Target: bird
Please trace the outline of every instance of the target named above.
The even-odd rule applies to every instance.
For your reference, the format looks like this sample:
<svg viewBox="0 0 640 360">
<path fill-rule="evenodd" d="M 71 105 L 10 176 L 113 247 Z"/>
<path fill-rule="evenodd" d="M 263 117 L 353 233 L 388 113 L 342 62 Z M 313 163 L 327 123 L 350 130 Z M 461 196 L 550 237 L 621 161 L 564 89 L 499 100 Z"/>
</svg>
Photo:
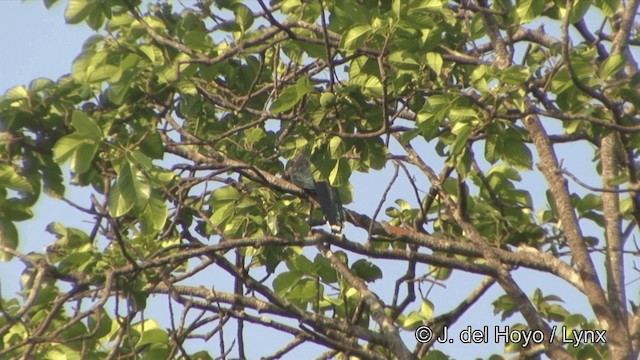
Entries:
<svg viewBox="0 0 640 360">
<path fill-rule="evenodd" d="M 332 233 L 337 234 L 341 234 L 345 219 L 345 215 L 339 193 L 337 188 L 331 186 L 327 181 L 319 180 L 314 180 L 311 170 L 311 164 L 308 158 L 304 154 L 300 154 L 288 161 L 285 170 L 285 177 L 298 186 L 316 197 L 323 212 L 325 220 L 329 223 Z"/>
</svg>

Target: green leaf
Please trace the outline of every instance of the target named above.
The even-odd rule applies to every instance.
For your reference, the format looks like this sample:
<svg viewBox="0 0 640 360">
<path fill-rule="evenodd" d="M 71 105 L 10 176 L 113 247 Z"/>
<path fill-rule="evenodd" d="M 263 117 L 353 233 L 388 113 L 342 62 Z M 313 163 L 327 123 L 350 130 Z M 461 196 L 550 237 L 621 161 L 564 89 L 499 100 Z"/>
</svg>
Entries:
<svg viewBox="0 0 640 360">
<path fill-rule="evenodd" d="M 211 202 L 214 207 L 226 204 L 230 202 L 234 202 L 242 198 L 242 194 L 235 188 L 230 186 L 225 186 L 217 189 L 212 193 L 211 198 Z"/>
<path fill-rule="evenodd" d="M 4 218 L 0 218 L 0 244 L 10 249 L 14 250 L 17 248 L 19 239 L 17 230 L 13 222 L 9 220 Z M 10 254 L 4 251 L 0 250 L 0 261 L 6 262 L 12 259 L 13 255 Z"/>
<path fill-rule="evenodd" d="M 277 113 L 281 113 L 291 109 L 307 94 L 313 91 L 313 88 L 308 78 L 303 77 L 293 86 L 287 87 L 274 102 L 270 105 L 270 111 Z"/>
<path fill-rule="evenodd" d="M 412 330 L 423 324 L 425 320 L 421 314 L 415 311 L 411 311 L 406 317 L 402 319 L 402 324 L 403 328 L 408 330 Z"/>
<path fill-rule="evenodd" d="M 397 51 L 389 54 L 388 59 L 389 62 L 394 64 L 399 68 L 405 70 L 419 70 L 420 66 L 416 54 L 411 52 L 405 51 Z"/>
<path fill-rule="evenodd" d="M 25 192 L 33 190 L 31 185 L 28 180 L 16 172 L 13 166 L 5 164 L 0 164 L 0 188 L 5 188 Z"/>
<path fill-rule="evenodd" d="M 154 329 L 150 329 L 143 332 L 141 337 L 135 347 L 140 347 L 147 344 L 166 344 L 169 339 L 167 332 L 161 329 L 156 328 Z"/>
<path fill-rule="evenodd" d="M 346 158 L 340 158 L 335 164 L 329 175 L 328 179 L 331 184 L 335 186 L 339 186 L 345 184 L 347 184 L 351 173 L 351 168 L 349 163 Z"/>
<path fill-rule="evenodd" d="M 340 1 L 334 3 L 334 13 L 336 17 L 336 20 L 340 22 L 346 26 L 352 26 L 352 24 L 366 24 L 371 22 L 372 18 L 371 14 L 366 7 L 356 2 L 348 1 Z M 297 2 L 299 5 L 299 1 L 295 0 L 292 0 L 293 3 Z M 340 30 L 344 31 L 344 28 Z"/>
<path fill-rule="evenodd" d="M 532 153 L 525 143 L 520 140 L 515 139 L 511 138 L 506 138 L 504 141 L 504 159 L 509 163 L 515 166 L 525 169 L 531 169 L 533 165 Z"/>
<path fill-rule="evenodd" d="M 110 330 L 111 330 L 112 320 L 103 308 L 99 308 L 98 311 L 92 312 L 87 319 L 88 328 L 91 332 L 95 334 L 95 337 L 100 338 L 109 334 Z"/>
<path fill-rule="evenodd" d="M 92 29 L 97 31 L 101 28 L 105 20 L 105 13 L 103 10 L 110 12 L 110 7 L 99 6 L 103 4 L 99 4 L 93 8 L 89 13 L 86 20 L 87 25 Z"/>
<path fill-rule="evenodd" d="M 372 263 L 364 259 L 360 259 L 353 263 L 351 267 L 352 271 L 366 282 L 372 282 L 379 279 L 382 279 L 383 275 L 382 271 L 379 267 Z"/>
<path fill-rule="evenodd" d="M 77 132 L 79 136 L 90 138 L 90 139 L 99 140 L 102 136 L 102 132 L 99 126 L 96 124 L 94 120 L 84 113 L 78 110 L 74 110 L 72 117 L 72 123 Z"/>
<path fill-rule="evenodd" d="M 329 143 L 329 147 L 330 153 L 332 158 L 337 158 L 341 157 L 344 153 L 344 148 L 342 138 L 338 136 L 333 136 L 335 137 L 332 137 Z"/>
<path fill-rule="evenodd" d="M 502 313 L 501 319 L 503 321 L 518 311 L 518 307 L 510 296 L 506 295 L 503 295 L 493 302 L 494 308 L 494 314 Z"/>
<path fill-rule="evenodd" d="M 297 82 L 295 86 L 296 87 L 297 95 L 298 99 L 300 100 L 306 95 L 314 91 L 314 90 L 313 86 L 308 77 L 304 76 L 297 81 Z"/>
<path fill-rule="evenodd" d="M 164 200 L 161 196 L 156 195 L 150 197 L 148 202 L 142 213 L 140 218 L 143 230 L 146 232 L 160 232 L 163 228 L 167 220 L 168 209 Z"/>
<path fill-rule="evenodd" d="M 319 100 L 322 107 L 327 107 L 334 106 L 336 102 L 337 98 L 335 94 L 327 91 L 322 93 Z"/>
<path fill-rule="evenodd" d="M 212 217 L 211 215 L 210 220 L 214 226 L 220 227 L 224 227 L 229 221 L 233 219 L 235 212 L 231 205 L 225 205 L 223 206 L 218 206 L 214 207 Z"/>
<path fill-rule="evenodd" d="M 133 150 L 135 151 L 128 152 L 126 157 L 130 165 L 142 171 L 157 170 L 154 166 L 150 158 L 146 156 L 143 152 L 137 150 Z"/>
<path fill-rule="evenodd" d="M 24 86 L 15 86 L 17 87 L 13 87 L 6 91 L 2 98 L 3 101 L 7 101 L 9 103 L 21 100 L 25 100 L 29 98 L 29 94 L 27 90 Z"/>
<path fill-rule="evenodd" d="M 514 65 L 501 72 L 500 79 L 507 84 L 514 85 L 519 85 L 525 82 L 529 78 L 530 74 L 529 70 L 527 67 L 516 65 Z"/>
<path fill-rule="evenodd" d="M 146 178 L 143 174 L 137 167 L 135 164 L 129 162 L 125 162 L 120 170 L 117 181 L 118 187 L 122 195 L 134 202 L 138 207 L 143 208 L 146 206 L 151 194 L 151 188 Z"/>
<path fill-rule="evenodd" d="M 277 235 L 280 232 L 279 219 L 273 212 L 270 212 L 265 218 L 267 227 L 269 231 L 269 234 L 273 235 Z"/>
<path fill-rule="evenodd" d="M 131 199 L 124 196 L 118 187 L 116 182 L 112 187 L 109 196 L 109 214 L 113 217 L 119 217 L 124 215 L 128 213 L 133 207 L 135 203 Z"/>
<path fill-rule="evenodd" d="M 492 135 L 487 136 L 485 143 L 485 158 L 490 164 L 494 164 L 500 159 L 499 155 L 497 151 L 499 138 L 499 135 L 490 134 Z"/>
<path fill-rule="evenodd" d="M 117 81 L 120 77 L 123 70 L 118 66 L 106 64 L 101 64 L 95 67 L 86 69 L 87 81 L 91 83 L 100 83 L 109 80 L 113 81 Z"/>
<path fill-rule="evenodd" d="M 50 88 L 56 84 L 51 80 L 47 78 L 38 78 L 33 80 L 29 83 L 29 90 L 28 88 L 29 94 L 33 95 L 39 92 Z"/>
<path fill-rule="evenodd" d="M 116 83 L 111 85 L 108 90 L 107 94 L 107 98 L 113 103 L 117 105 L 123 104 L 131 88 L 131 81 L 126 81 L 124 82 Z"/>
<path fill-rule="evenodd" d="M 583 19 L 584 16 L 588 10 L 592 3 L 592 0 L 577 0 L 574 4 L 572 10 L 572 12 L 570 18 L 570 23 L 573 24 Z"/>
<path fill-rule="evenodd" d="M 61 198 L 64 196 L 65 188 L 63 181 L 62 173 L 59 166 L 54 161 L 51 155 L 38 154 L 39 161 L 43 164 L 40 170 L 42 173 L 43 191 L 48 195 L 55 198 Z"/>
<path fill-rule="evenodd" d="M 602 79 L 606 79 L 617 74 L 621 70 L 623 69 L 625 64 L 625 60 L 623 56 L 619 54 L 614 54 L 607 58 L 601 65 L 599 69 L 599 75 Z"/>
<path fill-rule="evenodd" d="M 331 264 L 329 260 L 325 257 L 319 254 L 318 253 L 314 259 L 314 265 L 317 273 L 325 283 L 334 283 L 338 280 L 336 271 Z"/>
<path fill-rule="evenodd" d="M 64 14 L 66 22 L 70 24 L 75 24 L 79 23 L 87 17 L 92 10 L 94 6 L 93 1 L 87 0 L 69 0 Z"/>
<path fill-rule="evenodd" d="M 139 360 L 147 360 L 166 359 L 170 358 L 171 352 L 168 346 L 169 342 L 165 343 L 158 343 L 154 344 L 151 348 L 145 349 L 144 354 Z M 205 360 L 214 359 L 210 356 L 199 356 L 195 354 L 189 354 L 191 359 Z"/>
<path fill-rule="evenodd" d="M 402 0 L 393 0 L 392 3 L 392 10 L 395 16 L 399 19 L 401 15 L 402 5 Z"/>
<path fill-rule="evenodd" d="M 303 304 L 318 298 L 319 296 L 318 291 L 323 287 L 317 288 L 316 281 L 306 278 L 308 279 L 302 279 L 293 284 L 291 290 L 287 293 L 285 297 L 290 300 Z"/>
<path fill-rule="evenodd" d="M 244 32 L 250 28 L 254 21 L 254 16 L 250 8 L 243 4 L 237 4 L 234 9 L 234 12 L 236 17 L 236 21 L 240 27 L 243 32 Z"/>
<path fill-rule="evenodd" d="M 303 255 L 298 255 L 296 254 L 290 258 L 287 262 L 288 267 L 292 270 L 298 271 L 306 275 L 316 275 L 316 269 L 313 263 Z"/>
<path fill-rule="evenodd" d="M 348 30 L 346 34 L 342 37 L 341 42 L 342 46 L 340 47 L 345 50 L 354 50 L 358 48 L 366 39 L 372 30 L 371 25 L 360 25 L 352 28 Z"/>
<path fill-rule="evenodd" d="M 303 274 L 298 271 L 290 271 L 288 272 L 284 272 L 280 274 L 275 278 L 273 282 L 273 286 L 274 290 L 277 295 L 282 295 L 290 289 L 302 278 Z"/>
<path fill-rule="evenodd" d="M 164 147 L 161 136 L 158 132 L 150 132 L 144 139 L 142 143 L 140 148 L 143 153 L 149 157 L 153 159 L 162 159 L 164 156 Z"/>
<path fill-rule="evenodd" d="M 55 160 L 61 164 L 65 162 L 74 155 L 77 148 L 82 142 L 84 140 L 76 134 L 72 134 L 62 137 L 55 145 L 53 151 Z"/>
<path fill-rule="evenodd" d="M 588 194 L 581 198 L 576 205 L 576 209 L 580 215 L 590 210 L 601 209 L 603 203 L 602 201 L 602 197 L 598 195 L 594 194 Z"/>
<path fill-rule="evenodd" d="M 23 221 L 29 219 L 33 217 L 33 212 L 28 204 L 25 204 L 24 200 L 13 198 L 4 201 L 0 201 L 0 214 L 4 214 L 4 216 L 7 220 L 14 221 Z"/>
<path fill-rule="evenodd" d="M 62 137 L 54 147 L 54 157 L 57 162 L 61 164 L 70 159 L 71 163 L 70 167 L 73 172 L 77 174 L 81 174 L 87 171 L 91 167 L 92 161 L 98 149 L 98 144 L 91 140 L 76 133 Z"/>
<path fill-rule="evenodd" d="M 433 318 L 434 312 L 434 304 L 430 301 L 426 299 L 423 299 L 421 305 L 420 309 L 420 313 L 424 319 L 429 319 Z"/>
<path fill-rule="evenodd" d="M 414 10 L 437 10 L 441 9 L 445 4 L 446 6 L 446 1 L 444 0 L 421 0 L 413 2 L 411 4 Z"/>
<path fill-rule="evenodd" d="M 450 268 L 442 267 L 430 266 L 430 272 L 431 272 L 434 279 L 441 281 L 446 280 L 450 277 L 452 273 L 452 269 Z"/>
<path fill-rule="evenodd" d="M 544 313 L 545 313 L 547 318 L 551 320 L 560 322 L 565 320 L 569 314 L 565 308 L 558 304 L 553 304 L 544 309 Z"/>
<path fill-rule="evenodd" d="M 149 296 L 148 292 L 140 290 L 141 285 L 140 281 L 136 281 L 135 284 L 129 284 L 130 290 L 129 288 L 130 300 L 134 300 L 131 303 L 135 311 L 139 311 L 144 310 L 147 306 L 147 301 Z"/>
<path fill-rule="evenodd" d="M 545 4 L 545 0 L 523 0 L 518 2 L 516 11 L 518 16 L 520 20 L 520 24 L 524 24 L 529 22 L 535 19 L 541 15 L 544 9 Z"/>
<path fill-rule="evenodd" d="M 459 121 L 469 119 L 477 119 L 478 117 L 477 113 L 474 108 L 468 107 L 457 107 L 451 109 L 449 113 L 449 118 L 453 121 Z M 468 125 L 463 125 L 454 126 L 454 131 L 459 131 L 458 128 Z M 454 132 L 455 136 L 459 134 L 458 132 Z"/>
<path fill-rule="evenodd" d="M 146 57 L 151 63 L 155 63 L 156 61 L 161 62 L 162 60 L 162 54 L 160 50 L 155 46 L 147 44 L 145 44 L 137 48 L 139 52 L 138 54 L 140 54 L 143 58 Z"/>
<path fill-rule="evenodd" d="M 620 0 L 596 0 L 595 2 L 596 6 L 602 10 L 602 12 L 605 16 L 610 17 L 614 15 L 619 7 L 620 7 Z"/>
<path fill-rule="evenodd" d="M 92 141 L 84 141 L 78 146 L 74 155 L 71 160 L 70 167 L 73 172 L 77 174 L 82 174 L 86 172 L 90 169 L 95 155 L 98 149 L 98 144 Z"/>
<path fill-rule="evenodd" d="M 465 149 L 469 136 L 471 135 L 472 129 L 470 125 L 465 122 L 459 122 L 454 125 L 452 131 L 456 136 L 454 141 L 450 147 L 450 154 L 455 155 L 459 154 Z"/>
<path fill-rule="evenodd" d="M 587 320 L 583 315 L 579 314 L 572 314 L 564 319 L 564 324 L 568 327 L 572 328 L 576 328 L 583 325 L 583 324 L 587 323 Z"/>
<path fill-rule="evenodd" d="M 356 85 L 361 87 L 364 94 L 372 96 L 382 96 L 383 90 L 382 84 L 380 80 L 377 76 L 364 73 L 359 74 L 354 76 L 349 80 L 349 85 Z"/>
<path fill-rule="evenodd" d="M 383 168 L 386 164 L 386 160 L 387 149 L 382 139 L 380 138 L 375 138 L 373 139 L 368 139 L 364 141 L 356 141 L 355 145 L 360 153 L 360 164 L 355 166 L 354 170 L 361 171 L 368 171 L 370 168 L 378 170 Z"/>
<path fill-rule="evenodd" d="M 442 72 L 443 62 L 442 56 L 438 53 L 432 52 L 430 52 L 426 54 L 426 60 L 427 64 L 436 74 L 441 75 Z"/>
</svg>

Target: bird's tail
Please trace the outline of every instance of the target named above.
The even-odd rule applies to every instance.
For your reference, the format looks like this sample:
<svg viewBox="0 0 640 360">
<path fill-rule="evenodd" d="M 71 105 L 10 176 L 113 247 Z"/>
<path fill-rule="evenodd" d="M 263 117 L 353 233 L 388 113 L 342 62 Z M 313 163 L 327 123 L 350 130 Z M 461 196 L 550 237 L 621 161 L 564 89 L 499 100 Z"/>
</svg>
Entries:
<svg viewBox="0 0 640 360">
<path fill-rule="evenodd" d="M 333 234 L 341 234 L 344 226 L 345 217 L 339 193 L 337 189 L 331 186 L 325 181 L 318 181 L 315 185 L 316 194 L 322 210 L 325 216 L 325 217 L 331 228 Z"/>
</svg>

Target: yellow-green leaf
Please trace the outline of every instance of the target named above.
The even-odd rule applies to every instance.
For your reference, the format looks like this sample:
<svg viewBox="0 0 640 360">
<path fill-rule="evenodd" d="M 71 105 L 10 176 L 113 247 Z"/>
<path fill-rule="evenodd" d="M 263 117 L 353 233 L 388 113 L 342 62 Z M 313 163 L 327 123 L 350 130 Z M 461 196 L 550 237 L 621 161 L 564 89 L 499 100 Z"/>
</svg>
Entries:
<svg viewBox="0 0 640 360">
<path fill-rule="evenodd" d="M 78 110 L 74 110 L 72 117 L 72 123 L 77 132 L 81 136 L 86 137 L 97 140 L 101 138 L 102 132 L 100 128 L 97 124 L 93 119 L 83 112 Z"/>
<path fill-rule="evenodd" d="M 70 24 L 76 24 L 82 21 L 89 14 L 92 9 L 93 5 L 92 1 L 88 0 L 69 0 L 64 14 L 66 22 Z"/>
<path fill-rule="evenodd" d="M 18 233 L 16 228 L 14 224 L 10 220 L 0 218 L 0 244 L 8 248 L 15 250 L 18 245 Z M 6 262 L 10 260 L 14 256 L 7 252 L 0 250 L 0 261 Z"/>
<path fill-rule="evenodd" d="M 367 25 L 359 25 L 348 30 L 342 39 L 342 48 L 346 50 L 355 50 L 366 38 L 369 34 L 371 30 L 371 26 Z"/>
</svg>

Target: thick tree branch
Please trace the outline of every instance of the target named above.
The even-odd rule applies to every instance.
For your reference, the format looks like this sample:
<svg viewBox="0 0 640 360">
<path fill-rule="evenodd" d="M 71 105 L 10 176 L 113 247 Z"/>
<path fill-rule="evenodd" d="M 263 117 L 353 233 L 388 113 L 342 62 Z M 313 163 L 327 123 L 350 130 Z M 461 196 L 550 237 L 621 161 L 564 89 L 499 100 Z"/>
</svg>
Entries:
<svg viewBox="0 0 640 360">
<path fill-rule="evenodd" d="M 577 268 L 585 287 L 585 293 L 592 307 L 602 326 L 605 330 L 612 330 L 616 323 L 615 319 L 609 309 L 608 304 L 591 258 L 586 247 L 585 241 L 572 205 L 566 181 L 563 177 L 555 152 L 539 119 L 535 116 L 528 116 L 523 121 L 525 126 L 528 130 L 539 154 L 540 160 L 539 168 L 545 176 L 551 192 L 570 247 L 572 251 L 573 262 Z"/>
</svg>

